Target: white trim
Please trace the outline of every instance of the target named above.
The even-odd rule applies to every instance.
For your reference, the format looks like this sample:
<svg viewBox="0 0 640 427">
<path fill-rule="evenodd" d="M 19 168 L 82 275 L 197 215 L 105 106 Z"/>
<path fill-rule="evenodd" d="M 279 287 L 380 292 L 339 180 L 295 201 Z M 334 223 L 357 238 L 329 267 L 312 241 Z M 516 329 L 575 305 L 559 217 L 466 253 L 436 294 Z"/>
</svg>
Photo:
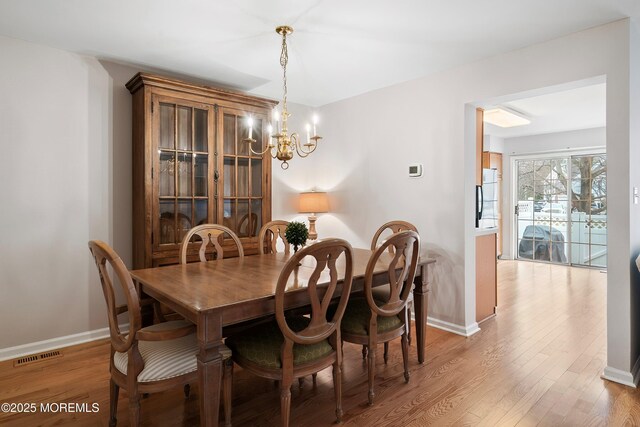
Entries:
<svg viewBox="0 0 640 427">
<path fill-rule="evenodd" d="M 109 327 L 65 336 L 64 336 L 7 348 L 0 349 L 0 362 L 28 355 L 52 350 L 89 342 L 110 337 Z M 124 332 L 128 331 L 129 327 L 128 323 L 120 326 L 120 330 Z"/>
<path fill-rule="evenodd" d="M 636 389 L 637 385 L 634 381 L 634 375 L 630 372 L 624 371 L 614 368 L 608 366 L 605 367 L 601 378 L 631 387 Z M 634 371 L 638 372 L 636 371 L 640 366 L 637 361 L 634 367 Z"/>
<path fill-rule="evenodd" d="M 477 321 L 467 327 L 460 325 L 433 318 L 429 316 L 427 319 L 427 325 L 443 330 L 466 337 L 469 337 L 474 334 L 480 331 Z"/>
</svg>

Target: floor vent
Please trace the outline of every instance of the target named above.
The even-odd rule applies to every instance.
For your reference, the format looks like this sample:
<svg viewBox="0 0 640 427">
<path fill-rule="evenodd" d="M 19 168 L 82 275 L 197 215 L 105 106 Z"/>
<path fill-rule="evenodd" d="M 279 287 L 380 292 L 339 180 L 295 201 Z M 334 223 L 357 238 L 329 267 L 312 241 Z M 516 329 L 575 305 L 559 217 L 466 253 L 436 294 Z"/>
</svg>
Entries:
<svg viewBox="0 0 640 427">
<path fill-rule="evenodd" d="M 19 358 L 14 361 L 14 367 L 22 366 L 40 361 L 52 359 L 62 357 L 62 352 L 58 350 L 53 351 L 45 352 L 37 354 L 25 356 Z"/>
</svg>

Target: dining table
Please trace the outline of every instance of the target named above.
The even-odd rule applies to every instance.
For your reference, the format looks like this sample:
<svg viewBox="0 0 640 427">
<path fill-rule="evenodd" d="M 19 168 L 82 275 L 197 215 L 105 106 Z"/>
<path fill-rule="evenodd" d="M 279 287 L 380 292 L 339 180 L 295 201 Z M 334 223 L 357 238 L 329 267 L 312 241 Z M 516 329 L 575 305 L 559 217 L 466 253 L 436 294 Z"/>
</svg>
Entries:
<svg viewBox="0 0 640 427">
<path fill-rule="evenodd" d="M 198 346 L 197 362 L 199 393 L 200 425 L 205 426 L 218 426 L 222 372 L 222 359 L 219 349 L 224 340 L 223 328 L 275 314 L 275 290 L 280 273 L 291 254 L 273 253 L 135 270 L 130 272 L 140 295 L 149 296 L 165 305 L 196 325 Z M 436 261 L 422 256 L 418 262 L 414 285 L 415 339 L 419 364 L 425 360 L 427 308 L 429 288 L 428 267 Z M 309 301 L 305 286 L 314 268 L 309 261 L 304 260 L 290 277 L 285 294 L 285 308 L 292 309 L 305 306 Z M 353 248 L 353 281 L 351 293 L 363 291 L 366 267 L 373 252 L 368 249 Z M 391 254 L 385 253 L 375 265 L 373 277 L 373 286 L 381 286 L 388 282 L 388 263 L 391 259 Z M 317 282 L 319 286 L 328 278 L 328 274 Z M 337 264 L 340 272 L 340 258 Z"/>
</svg>

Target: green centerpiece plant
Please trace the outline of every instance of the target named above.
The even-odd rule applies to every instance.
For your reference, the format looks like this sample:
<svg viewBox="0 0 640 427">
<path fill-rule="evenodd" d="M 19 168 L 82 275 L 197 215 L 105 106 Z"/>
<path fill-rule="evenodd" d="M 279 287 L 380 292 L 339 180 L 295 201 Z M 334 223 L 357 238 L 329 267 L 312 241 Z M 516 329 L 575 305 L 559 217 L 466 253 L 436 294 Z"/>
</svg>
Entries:
<svg viewBox="0 0 640 427">
<path fill-rule="evenodd" d="M 285 237 L 289 243 L 294 246 L 294 253 L 301 247 L 305 245 L 308 238 L 308 230 L 306 224 L 302 222 L 292 221 L 287 225 L 285 232 Z"/>
</svg>

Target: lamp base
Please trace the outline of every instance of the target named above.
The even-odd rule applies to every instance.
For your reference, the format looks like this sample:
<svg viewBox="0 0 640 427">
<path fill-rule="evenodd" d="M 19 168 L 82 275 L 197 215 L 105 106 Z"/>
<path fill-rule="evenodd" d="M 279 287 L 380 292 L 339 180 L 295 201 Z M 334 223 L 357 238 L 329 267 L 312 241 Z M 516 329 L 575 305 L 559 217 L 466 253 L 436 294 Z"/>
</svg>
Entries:
<svg viewBox="0 0 640 427">
<path fill-rule="evenodd" d="M 315 226 L 315 221 L 316 223 L 317 218 L 314 213 L 308 216 L 309 224 L 309 230 L 308 239 L 311 240 L 316 240 L 318 236 Z"/>
</svg>

